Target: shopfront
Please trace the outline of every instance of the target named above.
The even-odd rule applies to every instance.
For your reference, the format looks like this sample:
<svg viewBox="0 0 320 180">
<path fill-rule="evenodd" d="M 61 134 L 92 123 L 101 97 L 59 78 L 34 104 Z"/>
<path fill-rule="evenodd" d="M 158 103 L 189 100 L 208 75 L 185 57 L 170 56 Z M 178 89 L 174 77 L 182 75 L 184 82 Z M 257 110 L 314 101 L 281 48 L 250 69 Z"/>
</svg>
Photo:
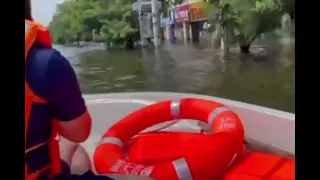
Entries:
<svg viewBox="0 0 320 180">
<path fill-rule="evenodd" d="M 184 5 L 180 6 L 174 8 L 174 14 L 175 24 L 182 24 L 184 22 L 188 22 L 189 20 L 189 4 Z"/>
</svg>

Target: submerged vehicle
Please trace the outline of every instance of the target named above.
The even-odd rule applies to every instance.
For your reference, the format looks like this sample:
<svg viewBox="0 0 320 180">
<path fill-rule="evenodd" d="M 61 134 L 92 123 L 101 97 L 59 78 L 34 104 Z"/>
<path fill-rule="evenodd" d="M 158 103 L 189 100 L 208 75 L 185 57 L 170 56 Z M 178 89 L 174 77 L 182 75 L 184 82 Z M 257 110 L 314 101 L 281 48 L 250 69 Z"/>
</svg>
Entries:
<svg viewBox="0 0 320 180">
<path fill-rule="evenodd" d="M 93 119 L 92 134 L 87 141 L 82 144 L 91 157 L 96 173 L 105 174 L 116 179 L 138 179 L 181 180 L 211 180 L 215 179 L 230 180 L 257 180 L 261 179 L 288 180 L 295 180 L 295 115 L 293 114 L 258 106 L 220 98 L 193 94 L 157 92 L 139 92 L 135 93 L 118 93 L 85 95 L 86 102 Z"/>
</svg>

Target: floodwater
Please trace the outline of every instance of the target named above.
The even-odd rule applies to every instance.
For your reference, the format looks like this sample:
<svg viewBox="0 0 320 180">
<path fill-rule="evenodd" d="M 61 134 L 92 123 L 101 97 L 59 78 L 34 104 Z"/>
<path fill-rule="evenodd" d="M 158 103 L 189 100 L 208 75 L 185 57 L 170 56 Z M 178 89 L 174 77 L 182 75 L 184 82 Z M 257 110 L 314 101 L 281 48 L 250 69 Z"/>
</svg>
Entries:
<svg viewBox="0 0 320 180">
<path fill-rule="evenodd" d="M 294 53 L 287 53 L 284 47 L 270 45 L 266 46 L 254 45 L 251 49 L 253 53 L 250 55 L 240 55 L 236 52 L 238 48 L 233 49 L 233 52 L 228 60 L 223 60 L 220 56 L 218 51 L 213 51 L 211 46 L 206 43 L 192 44 L 178 43 L 174 45 L 166 43 L 159 50 L 155 50 L 150 48 L 131 50 L 103 50 L 101 45 L 91 45 L 83 47 L 72 47 L 56 46 L 70 61 L 75 69 L 84 94 L 119 92 L 152 91 L 166 91 L 194 93 L 215 96 L 264 106 L 290 112 L 295 112 L 295 106 Z"/>
</svg>

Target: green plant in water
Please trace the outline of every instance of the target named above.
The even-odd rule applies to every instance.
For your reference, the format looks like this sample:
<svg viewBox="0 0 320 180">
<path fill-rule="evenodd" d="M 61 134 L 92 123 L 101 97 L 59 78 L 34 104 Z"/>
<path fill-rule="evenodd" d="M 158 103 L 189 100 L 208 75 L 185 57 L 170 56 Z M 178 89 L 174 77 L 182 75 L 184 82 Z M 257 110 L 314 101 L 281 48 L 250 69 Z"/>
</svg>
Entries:
<svg viewBox="0 0 320 180">
<path fill-rule="evenodd" d="M 254 40 L 262 34 L 268 32 L 272 31 L 277 28 L 281 26 L 281 17 L 283 14 L 282 4 L 280 1 L 272 0 L 222 0 L 210 2 L 216 7 L 211 14 L 211 18 L 210 23 L 213 25 L 210 27 L 217 29 L 224 28 L 231 36 L 231 41 L 238 44 L 241 48 L 241 52 L 245 53 L 249 53 L 249 49 Z M 222 35 L 218 31 L 217 35 Z"/>
</svg>

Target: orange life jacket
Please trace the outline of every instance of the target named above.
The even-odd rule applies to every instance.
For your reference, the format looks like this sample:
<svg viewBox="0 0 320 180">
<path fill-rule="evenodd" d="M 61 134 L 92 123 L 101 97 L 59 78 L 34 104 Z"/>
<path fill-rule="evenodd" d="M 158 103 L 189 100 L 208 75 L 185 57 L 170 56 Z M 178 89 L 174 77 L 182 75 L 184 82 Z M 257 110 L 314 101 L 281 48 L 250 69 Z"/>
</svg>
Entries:
<svg viewBox="0 0 320 180">
<path fill-rule="evenodd" d="M 47 165 L 39 169 L 35 172 L 29 173 L 27 164 L 25 161 L 25 180 L 37 180 L 42 173 L 49 172 L 49 178 L 53 178 L 53 177 L 61 172 L 61 166 L 58 141 L 55 139 L 58 134 L 58 125 L 56 120 L 52 120 L 52 134 L 49 140 L 46 142 L 41 143 L 27 149 L 26 143 L 28 134 L 29 120 L 31 109 L 33 103 L 46 103 L 46 101 L 40 97 L 36 96 L 30 88 L 25 77 L 25 155 L 27 156 L 28 153 L 37 149 L 45 145 L 49 145 L 50 163 Z M 34 42 L 37 42 L 46 46 L 52 47 L 49 31 L 43 26 L 34 22 L 25 19 L 25 67 L 28 53 L 30 49 Z"/>
</svg>

